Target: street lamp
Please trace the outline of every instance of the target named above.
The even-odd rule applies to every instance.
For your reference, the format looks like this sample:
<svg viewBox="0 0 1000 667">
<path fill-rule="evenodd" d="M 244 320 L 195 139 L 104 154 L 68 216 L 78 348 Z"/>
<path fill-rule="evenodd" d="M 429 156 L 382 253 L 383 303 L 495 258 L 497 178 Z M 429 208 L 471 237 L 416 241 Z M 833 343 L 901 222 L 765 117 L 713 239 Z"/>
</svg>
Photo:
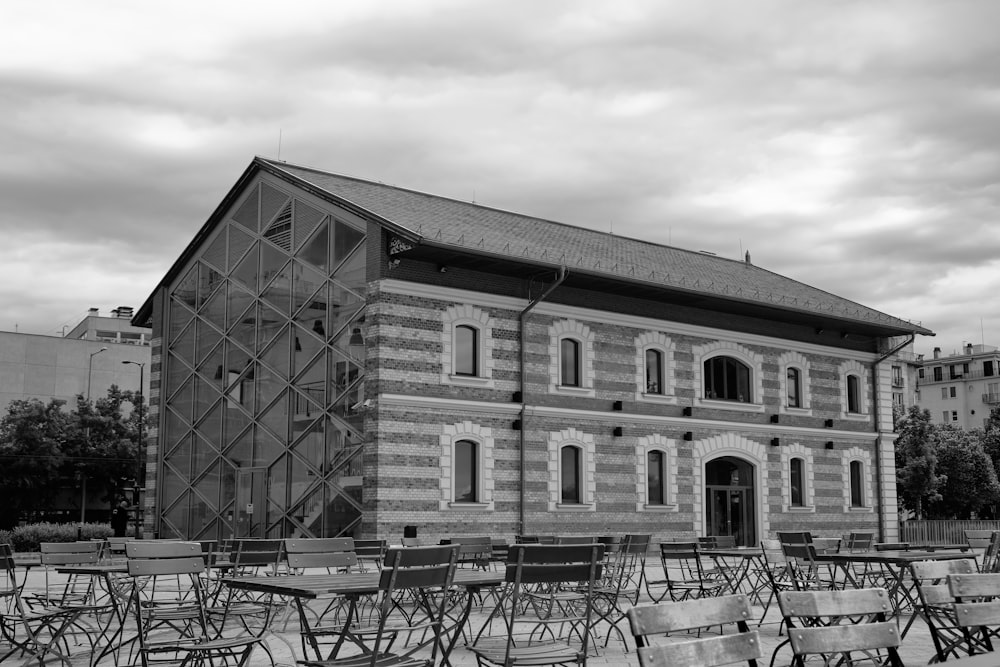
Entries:
<svg viewBox="0 0 1000 667">
<path fill-rule="evenodd" d="M 90 353 L 89 361 L 88 366 L 88 370 L 87 387 L 86 398 L 89 402 L 91 396 L 92 376 L 93 357 L 109 349 L 106 347 L 101 347 L 100 349 L 94 352 Z"/>
<path fill-rule="evenodd" d="M 88 362 L 88 369 L 87 384 L 86 399 L 89 403 L 91 395 L 92 377 L 93 358 L 97 355 L 107 350 L 107 347 L 101 347 L 100 349 L 90 354 Z M 82 484 L 81 495 L 81 529 L 85 522 L 86 498 L 86 476 L 81 470 L 81 480 Z M 86 436 L 88 448 L 90 444 L 90 427 L 88 426 L 86 430 Z"/>
<path fill-rule="evenodd" d="M 135 484 L 137 492 L 140 487 L 140 482 L 142 463 L 144 439 L 143 438 L 144 420 L 143 409 L 144 369 L 145 363 L 127 360 L 120 362 L 125 365 L 137 365 L 140 369 L 140 373 L 139 398 L 137 408 L 139 413 L 138 428 L 138 439 L 136 459 Z M 136 520 L 135 535 L 137 539 L 140 537 L 140 519 L 141 513 L 137 497 L 136 502 Z"/>
</svg>

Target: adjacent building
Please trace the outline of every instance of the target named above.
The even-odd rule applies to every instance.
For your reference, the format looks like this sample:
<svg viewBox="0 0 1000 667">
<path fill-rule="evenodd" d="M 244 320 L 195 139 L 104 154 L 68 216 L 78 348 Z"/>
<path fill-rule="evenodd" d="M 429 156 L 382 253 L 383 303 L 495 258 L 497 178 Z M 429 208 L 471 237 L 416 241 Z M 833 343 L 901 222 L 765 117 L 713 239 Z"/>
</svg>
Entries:
<svg viewBox="0 0 1000 667">
<path fill-rule="evenodd" d="M 928 410 L 934 423 L 949 424 L 965 429 L 982 428 L 994 407 L 1000 406 L 1000 350 L 994 346 L 965 344 L 960 351 L 947 356 L 942 356 L 940 347 L 934 347 L 932 359 L 925 359 L 918 371 L 919 395 L 918 405 Z"/>
<path fill-rule="evenodd" d="M 727 533 L 748 546 L 783 529 L 833 535 L 868 528 L 889 541 L 898 536 L 892 413 L 897 366 L 904 367 L 914 337 L 927 329 L 755 266 L 748 257 L 730 260 L 256 157 L 135 315 L 135 324 L 153 326 L 152 410 L 157 422 L 146 483 L 146 533 L 164 537 L 207 538 L 353 535 L 398 540 L 408 528 L 429 540 L 461 532 L 511 538 L 519 534 L 652 532 L 657 539 Z"/>
</svg>

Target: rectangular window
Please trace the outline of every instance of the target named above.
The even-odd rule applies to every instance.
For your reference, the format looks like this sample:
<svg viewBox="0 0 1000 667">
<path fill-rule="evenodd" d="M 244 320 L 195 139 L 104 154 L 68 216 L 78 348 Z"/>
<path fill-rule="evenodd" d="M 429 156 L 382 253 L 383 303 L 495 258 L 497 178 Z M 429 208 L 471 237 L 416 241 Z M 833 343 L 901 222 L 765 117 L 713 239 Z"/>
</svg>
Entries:
<svg viewBox="0 0 1000 667">
<path fill-rule="evenodd" d="M 847 379 L 848 399 L 848 413 L 860 413 L 860 382 L 858 376 L 854 375 L 849 375 Z"/>
<path fill-rule="evenodd" d="M 920 368 L 919 370 L 918 368 L 918 378 L 920 379 L 924 379 L 925 375 L 924 369 Z"/>
<path fill-rule="evenodd" d="M 941 390 L 941 397 L 942 399 L 946 399 L 948 398 L 948 394 L 947 387 L 942 387 Z"/>
<path fill-rule="evenodd" d="M 651 394 L 663 394 L 663 372 L 662 355 L 660 351 L 651 349 L 646 351 L 645 356 L 646 371 L 645 376 L 646 387 L 645 392 Z"/>
<path fill-rule="evenodd" d="M 956 365 L 953 364 L 949 366 L 949 379 L 957 379 L 961 377 L 957 369 Z"/>
<path fill-rule="evenodd" d="M 934 381 L 943 381 L 943 372 L 942 367 L 938 366 L 933 369 L 933 377 Z"/>
<path fill-rule="evenodd" d="M 958 421 L 958 412 L 956 411 L 952 411 L 951 414 L 951 421 L 956 422 Z"/>
<path fill-rule="evenodd" d="M 953 398 L 957 397 L 957 388 L 953 386 L 949 388 L 949 398 Z"/>
<path fill-rule="evenodd" d="M 892 366 L 892 383 L 894 387 L 903 387 L 903 382 L 902 367 L 898 366 Z"/>
<path fill-rule="evenodd" d="M 577 504 L 581 503 L 580 494 L 580 451 L 577 447 L 567 446 L 562 448 L 561 453 L 561 502 L 568 504 Z"/>
<path fill-rule="evenodd" d="M 579 351 L 580 345 L 578 341 L 571 339 L 563 339 L 560 343 L 560 374 L 561 372 L 560 383 L 563 386 L 569 386 L 576 387 L 580 386 L 580 356 Z"/>
<path fill-rule="evenodd" d="M 893 405 L 899 408 L 904 408 L 903 393 L 899 392 L 893 392 L 892 398 L 893 400 Z"/>
<path fill-rule="evenodd" d="M 962 369 L 963 375 L 968 375 L 969 371 L 969 364 L 966 362 L 962 364 Z"/>
<path fill-rule="evenodd" d="M 647 503 L 651 505 L 663 505 L 665 502 L 664 483 L 665 476 L 664 471 L 664 454 L 660 451 L 652 451 L 648 453 L 647 468 L 647 485 L 648 490 Z"/>
<path fill-rule="evenodd" d="M 454 371 L 456 375 L 478 376 L 478 330 L 473 327 L 463 325 L 455 327 L 455 367 Z"/>
<path fill-rule="evenodd" d="M 787 406 L 796 408 L 800 407 L 800 377 L 799 370 L 795 368 L 788 368 L 786 374 Z"/>
<path fill-rule="evenodd" d="M 463 439 L 455 444 L 455 456 L 454 467 L 455 503 L 472 503 L 477 501 L 478 469 L 477 443 Z"/>
<path fill-rule="evenodd" d="M 943 422 L 947 423 L 948 422 L 950 421 L 950 415 L 949 411 L 943 411 Z"/>
<path fill-rule="evenodd" d="M 994 360 L 983 361 L 983 376 L 989 377 L 994 375 Z"/>
<path fill-rule="evenodd" d="M 851 507 L 864 507 L 863 481 L 863 464 L 859 461 L 852 461 L 850 464 L 850 481 Z"/>
<path fill-rule="evenodd" d="M 790 462 L 790 468 L 789 472 L 790 478 L 790 498 L 792 506 L 800 507 L 804 506 L 803 495 L 803 461 L 799 458 L 793 458 Z"/>
</svg>

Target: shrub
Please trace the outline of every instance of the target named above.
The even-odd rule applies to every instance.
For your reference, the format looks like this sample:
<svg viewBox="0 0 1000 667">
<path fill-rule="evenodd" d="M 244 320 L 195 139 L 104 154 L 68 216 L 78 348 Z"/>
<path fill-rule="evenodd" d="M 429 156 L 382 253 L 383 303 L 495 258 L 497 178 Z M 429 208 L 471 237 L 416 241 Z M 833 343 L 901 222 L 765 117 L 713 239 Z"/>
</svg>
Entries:
<svg viewBox="0 0 1000 667">
<path fill-rule="evenodd" d="M 12 536 L 12 531 L 3 529 L 0 529 L 0 544 L 4 543 L 11 544 Z"/>
<path fill-rule="evenodd" d="M 113 535 L 113 531 L 108 524 L 96 524 L 90 523 L 81 525 L 73 524 L 36 523 L 14 528 L 10 533 L 9 541 L 15 552 L 22 552 L 39 551 L 41 542 L 72 542 L 78 539 L 87 540 L 99 538 L 106 538 Z"/>
</svg>

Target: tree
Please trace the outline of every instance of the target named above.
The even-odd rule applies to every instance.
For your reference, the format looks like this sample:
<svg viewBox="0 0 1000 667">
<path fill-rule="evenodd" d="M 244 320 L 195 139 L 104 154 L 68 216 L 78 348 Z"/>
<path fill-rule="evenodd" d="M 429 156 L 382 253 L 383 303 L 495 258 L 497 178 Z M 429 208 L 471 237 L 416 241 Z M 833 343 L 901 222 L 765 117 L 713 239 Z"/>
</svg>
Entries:
<svg viewBox="0 0 1000 667">
<path fill-rule="evenodd" d="M 939 489 L 948 478 L 938 474 L 938 461 L 935 451 L 937 433 L 928 410 L 920 410 L 918 406 L 911 406 L 909 410 L 897 420 L 897 429 L 898 436 L 895 442 L 895 453 L 897 484 L 897 490 L 903 507 L 912 511 L 917 519 L 922 519 L 925 505 L 941 500 Z"/>
<path fill-rule="evenodd" d="M 940 499 L 930 504 L 929 509 L 934 518 L 951 518 L 966 519 L 986 506 L 994 504 L 1000 499 L 1000 485 L 991 460 L 984 450 L 978 433 L 968 432 L 949 425 L 937 426 L 938 441 L 936 448 L 939 474 L 944 473 L 947 477 L 940 489 Z"/>
</svg>

